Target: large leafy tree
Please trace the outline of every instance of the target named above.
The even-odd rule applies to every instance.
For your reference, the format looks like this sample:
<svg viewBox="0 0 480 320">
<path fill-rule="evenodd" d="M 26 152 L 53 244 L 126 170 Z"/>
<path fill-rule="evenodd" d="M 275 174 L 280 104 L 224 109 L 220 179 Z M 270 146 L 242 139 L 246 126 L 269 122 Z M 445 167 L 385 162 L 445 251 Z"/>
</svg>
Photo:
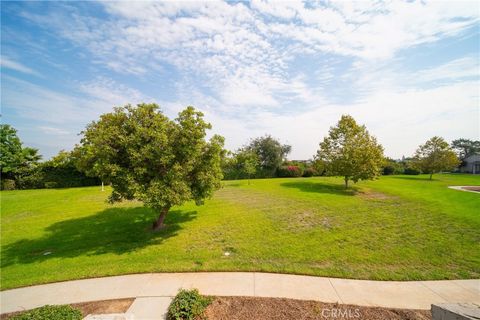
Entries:
<svg viewBox="0 0 480 320">
<path fill-rule="evenodd" d="M 37 149 L 27 147 L 23 147 L 21 140 L 17 135 L 17 130 L 6 124 L 2 124 L 0 127 L 0 164 L 2 179 L 15 179 L 18 174 L 36 164 L 41 158 Z"/>
<path fill-rule="evenodd" d="M 480 141 L 476 140 L 477 141 L 462 138 L 461 139 L 457 139 L 452 141 L 451 146 L 457 153 L 460 159 L 463 160 L 467 157 L 474 154 L 480 153 Z"/>
<path fill-rule="evenodd" d="M 459 165 L 460 161 L 455 153 L 446 141 L 442 137 L 435 136 L 430 139 L 424 144 L 419 146 L 419 147 L 416 151 L 413 161 L 415 167 L 419 169 L 424 173 L 430 174 L 430 179 L 432 179 L 433 174 L 438 172 L 452 170 Z"/>
<path fill-rule="evenodd" d="M 214 135 L 208 142 L 205 138 L 207 130 L 212 126 L 203 120 L 203 114 L 190 107 L 182 111 L 175 120 L 171 120 L 162 113 L 156 104 L 140 104 L 135 107 L 130 105 L 119 108 L 115 108 L 113 112 L 102 115 L 99 120 L 88 125 L 83 134 L 81 145 L 76 148 L 79 159 L 78 166 L 89 173 L 111 183 L 113 190 L 109 200 L 112 202 L 124 199 L 137 199 L 143 202 L 145 206 L 156 210 L 159 215 L 153 226 L 153 230 L 163 228 L 165 217 L 172 206 L 179 205 L 189 200 L 193 200 L 200 205 L 206 197 L 211 196 L 214 190 L 220 187 L 220 181 L 222 177 L 221 162 L 224 140 L 221 136 Z"/>
<path fill-rule="evenodd" d="M 256 138 L 250 141 L 248 145 L 243 148 L 243 151 L 252 152 L 256 154 L 258 159 L 259 164 L 262 169 L 272 174 L 274 173 L 276 169 L 280 166 L 290 152 L 291 150 L 291 146 L 282 144 L 276 139 L 269 135 L 264 135 L 266 136 Z"/>
<path fill-rule="evenodd" d="M 344 176 L 345 188 L 348 188 L 348 184 L 350 180 L 355 183 L 360 180 L 373 179 L 380 175 L 384 162 L 383 147 L 377 141 L 375 137 L 371 136 L 364 125 L 361 126 L 357 124 L 353 117 L 347 115 L 343 115 L 335 127 L 331 127 L 328 135 L 320 144 L 320 148 L 317 152 L 317 161 L 319 161 L 325 166 L 326 174 Z"/>
</svg>

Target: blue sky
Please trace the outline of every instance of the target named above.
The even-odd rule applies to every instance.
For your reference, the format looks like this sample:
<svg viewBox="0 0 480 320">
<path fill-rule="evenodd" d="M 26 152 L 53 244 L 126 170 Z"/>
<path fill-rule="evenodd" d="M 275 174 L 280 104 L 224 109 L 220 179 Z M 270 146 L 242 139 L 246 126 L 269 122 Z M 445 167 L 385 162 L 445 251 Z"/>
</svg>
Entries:
<svg viewBox="0 0 480 320">
<path fill-rule="evenodd" d="M 2 122 L 13 125 L 26 145 L 36 147 L 47 159 L 62 149 L 70 150 L 79 139 L 79 131 L 101 114 L 126 103 L 157 102 L 168 116 L 174 117 L 184 106 L 192 105 L 203 111 L 213 126 L 212 132 L 225 136 L 227 149 L 235 150 L 253 137 L 270 134 L 293 146 L 290 159 L 306 159 L 314 156 L 319 143 L 342 114 L 351 114 L 384 144 L 386 155 L 396 158 L 412 155 L 416 147 L 436 134 L 450 141 L 459 137 L 479 139 L 480 10 L 478 1 L 396 2 L 227 2 L 1 2 L 1 96 Z"/>
</svg>

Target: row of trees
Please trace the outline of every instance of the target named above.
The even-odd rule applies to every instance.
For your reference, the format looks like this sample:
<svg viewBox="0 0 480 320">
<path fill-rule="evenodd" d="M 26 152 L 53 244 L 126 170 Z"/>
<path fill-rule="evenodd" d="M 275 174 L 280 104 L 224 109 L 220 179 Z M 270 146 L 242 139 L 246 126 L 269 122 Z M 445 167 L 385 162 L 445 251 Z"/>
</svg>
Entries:
<svg viewBox="0 0 480 320">
<path fill-rule="evenodd" d="M 343 175 L 347 186 L 350 180 L 355 182 L 363 178 L 374 177 L 380 174 L 408 174 L 433 173 L 454 168 L 465 158 L 480 151 L 480 141 L 461 139 L 454 140 L 450 146 L 442 138 L 434 137 L 418 149 L 414 157 L 397 160 L 383 157 L 383 150 L 374 137 L 371 137 L 364 126 L 359 126 L 351 116 L 343 116 L 335 127 L 331 128 L 328 136 L 322 142 L 313 161 L 290 161 L 286 159 L 292 148 L 269 135 L 253 139 L 247 144 L 235 152 L 224 152 L 221 165 L 224 179 L 243 179 L 277 177 L 292 177 L 322 175 Z M 2 189 L 18 189 L 86 186 L 100 184 L 100 176 L 88 177 L 79 167 L 89 167 L 80 163 L 80 159 L 86 158 L 77 152 L 62 151 L 50 160 L 45 162 L 38 162 L 41 158 L 36 149 L 23 146 L 14 129 L 8 125 L 0 125 Z"/>
<path fill-rule="evenodd" d="M 447 142 L 438 137 L 434 137 L 427 142 L 431 146 L 438 145 L 429 149 L 435 149 L 442 153 L 448 152 L 448 157 L 452 162 L 452 165 L 459 162 L 454 160 L 454 155 L 449 151 L 454 151 L 460 163 L 459 166 L 463 165 L 466 158 L 475 154 L 480 154 L 480 141 L 475 141 L 467 139 L 461 139 L 453 140 L 449 147 Z M 404 157 L 400 160 L 395 160 L 390 158 L 386 158 L 383 170 L 383 175 L 402 174 L 406 174 L 417 175 L 421 173 L 430 173 L 431 169 L 426 165 L 426 161 L 422 162 L 418 161 L 423 158 L 426 158 L 417 154 L 418 152 L 412 157 Z M 426 153 L 435 153 L 431 150 Z M 453 172 L 459 167 L 453 168 Z M 425 149 L 425 145 L 420 146 Z M 437 160 L 442 158 L 437 156 Z"/>
<path fill-rule="evenodd" d="M 22 180 L 23 172 L 36 172 L 35 168 L 41 168 L 42 182 L 48 174 L 46 168 L 75 170 L 86 179 L 85 174 L 97 182 L 104 181 L 112 185 L 112 192 L 109 198 L 111 202 L 136 199 L 157 212 L 159 216 L 153 224 L 155 230 L 163 228 L 165 218 L 171 207 L 193 199 L 199 205 L 220 186 L 220 181 L 224 176 L 243 174 L 234 178 L 266 177 L 280 174 L 296 176 L 310 168 L 300 168 L 298 164 L 284 162 L 292 147 L 282 144 L 270 136 L 256 138 L 233 154 L 226 154 L 223 137 L 215 135 L 207 142 L 206 131 L 212 126 L 204 121 L 203 114 L 192 107 L 186 107 L 174 121 L 165 116 L 156 104 L 140 104 L 135 107 L 128 105 L 101 116 L 99 120 L 89 124 L 83 132 L 80 144 L 70 153 L 62 152 L 51 160 L 38 165 L 40 158 L 36 150 L 23 147 L 14 129 L 8 126 L 1 126 L 2 179 L 6 177 L 17 182 Z M 382 147 L 363 125 L 358 125 L 351 116 L 343 115 L 335 127 L 330 128 L 328 136 L 323 139 L 314 161 L 317 171 L 327 175 L 343 176 L 346 188 L 349 182 L 375 178 L 381 174 L 385 160 Z M 432 174 L 455 167 L 460 162 L 452 149 L 442 138 L 434 137 L 418 148 L 412 163 L 425 173 Z"/>
<path fill-rule="evenodd" d="M 376 138 L 370 135 L 365 126 L 359 126 L 351 116 L 346 115 L 341 118 L 336 127 L 331 128 L 328 136 L 321 142 L 316 158 L 317 165 L 325 168 L 325 173 L 329 175 L 339 175 L 344 177 L 346 188 L 350 180 L 354 182 L 367 179 L 373 179 L 386 171 L 393 173 L 401 166 L 403 166 L 403 173 L 426 173 L 432 178 L 433 174 L 445 171 L 452 171 L 460 165 L 461 161 L 455 152 L 454 147 L 459 152 L 460 156 L 466 157 L 479 151 L 478 142 L 465 139 L 455 140 L 451 147 L 443 138 L 435 136 L 422 145 L 420 145 L 411 159 L 398 162 L 385 158 L 383 154 L 383 147 L 377 143 Z"/>
<path fill-rule="evenodd" d="M 383 157 L 383 148 L 377 141 L 375 137 L 371 136 L 365 126 L 359 125 L 351 116 L 345 115 L 340 120 L 335 127 L 331 128 L 328 135 L 320 144 L 320 148 L 313 161 L 287 161 L 286 157 L 292 148 L 288 145 L 283 145 L 276 139 L 268 135 L 254 139 L 234 153 L 228 153 L 222 164 L 225 179 L 234 179 L 274 177 L 293 177 L 319 175 L 339 175 L 344 177 L 345 186 L 348 187 L 349 181 L 356 182 L 363 179 L 372 179 L 381 174 L 415 174 L 426 173 L 432 175 L 437 172 L 454 170 L 463 158 L 480 151 L 480 142 L 463 139 L 454 140 L 451 146 L 443 139 L 435 136 L 419 147 L 413 157 L 403 159 L 399 161 Z"/>
</svg>

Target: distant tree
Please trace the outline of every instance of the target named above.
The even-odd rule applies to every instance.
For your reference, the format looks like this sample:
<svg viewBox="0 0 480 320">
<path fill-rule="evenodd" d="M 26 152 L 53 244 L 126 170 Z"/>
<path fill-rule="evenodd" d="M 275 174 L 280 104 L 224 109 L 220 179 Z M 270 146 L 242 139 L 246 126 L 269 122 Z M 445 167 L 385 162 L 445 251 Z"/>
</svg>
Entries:
<svg viewBox="0 0 480 320">
<path fill-rule="evenodd" d="M 79 167 L 91 174 L 111 183 L 113 190 L 109 198 L 112 203 L 124 199 L 136 199 L 143 202 L 145 206 L 158 212 L 158 217 L 153 225 L 154 231 L 164 227 L 164 219 L 172 206 L 181 204 L 189 200 L 194 200 L 198 206 L 219 187 L 222 176 L 221 161 L 224 152 L 223 148 L 224 138 L 215 134 L 208 142 L 205 138 L 207 130 L 212 126 L 203 120 L 203 114 L 192 107 L 188 107 L 180 113 L 175 120 L 171 120 L 164 115 L 156 104 L 140 104 L 135 107 L 129 105 L 119 108 L 115 108 L 113 112 L 102 115 L 99 120 L 88 125 L 84 132 L 81 142 L 76 151 L 79 155 Z"/>
<path fill-rule="evenodd" d="M 385 175 L 400 174 L 404 173 L 404 169 L 402 165 L 402 163 L 390 158 L 385 158 L 385 160 L 382 171 L 383 170 L 382 174 Z"/>
<path fill-rule="evenodd" d="M 15 179 L 20 172 L 29 168 L 37 164 L 41 157 L 38 153 L 38 150 L 30 147 L 23 147 L 22 143 L 17 134 L 17 130 L 6 124 L 2 124 L 0 127 L 0 167 L 2 179 Z"/>
<path fill-rule="evenodd" d="M 419 169 L 424 173 L 430 174 L 430 179 L 432 179 L 433 174 L 444 171 L 452 170 L 459 165 L 460 162 L 457 156 L 446 141 L 442 137 L 435 136 L 422 145 L 420 145 L 415 154 L 413 162 L 414 166 Z"/>
<path fill-rule="evenodd" d="M 247 150 L 240 150 L 236 155 L 237 164 L 240 170 L 247 176 L 248 180 L 248 184 L 250 184 L 250 179 L 254 176 L 257 171 L 257 167 L 259 163 L 258 157 L 257 156 L 254 152 Z"/>
<path fill-rule="evenodd" d="M 476 141 L 460 138 L 462 139 L 457 139 L 452 141 L 451 146 L 457 153 L 458 157 L 462 160 L 463 160 L 467 157 L 473 154 L 479 154 L 480 152 L 480 141 Z"/>
<path fill-rule="evenodd" d="M 326 171 L 329 175 L 339 175 L 344 177 L 345 188 L 348 188 L 348 184 L 350 180 L 355 183 L 360 180 L 373 179 L 380 175 L 384 161 L 383 148 L 377 141 L 375 137 L 371 136 L 364 125 L 361 126 L 357 124 L 353 117 L 347 115 L 343 115 L 336 126 L 330 128 L 329 134 L 320 144 L 320 148 L 317 152 L 317 160 L 324 164 Z"/>
<path fill-rule="evenodd" d="M 256 138 L 250 141 L 248 145 L 243 148 L 256 154 L 258 158 L 260 167 L 270 175 L 273 176 L 276 170 L 282 163 L 286 158 L 286 156 L 290 153 L 291 149 L 291 145 L 283 145 L 276 139 L 269 135 L 264 136 Z"/>
</svg>

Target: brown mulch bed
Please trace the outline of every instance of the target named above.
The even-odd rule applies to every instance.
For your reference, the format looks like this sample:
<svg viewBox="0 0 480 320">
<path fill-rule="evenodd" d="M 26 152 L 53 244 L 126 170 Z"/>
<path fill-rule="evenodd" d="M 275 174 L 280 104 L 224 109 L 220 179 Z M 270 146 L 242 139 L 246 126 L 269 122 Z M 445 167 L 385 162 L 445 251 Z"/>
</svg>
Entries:
<svg viewBox="0 0 480 320">
<path fill-rule="evenodd" d="M 122 313 L 126 312 L 135 299 L 133 298 L 124 298 L 126 299 L 105 300 L 71 304 L 71 306 L 78 308 L 82 313 L 84 317 L 90 314 L 99 314 L 118 313 Z M 8 319 L 12 316 L 22 312 L 14 312 L 16 313 L 2 314 L 0 316 L 0 320 L 4 320 Z"/>
<path fill-rule="evenodd" d="M 467 190 L 471 191 L 480 192 L 480 186 L 465 186 L 467 187 L 463 187 L 461 188 Z"/>
<path fill-rule="evenodd" d="M 215 299 L 205 312 L 205 314 L 209 320 L 252 320 L 263 319 L 288 320 L 293 319 L 312 320 L 333 319 L 337 320 L 354 319 L 377 320 L 428 320 L 432 319 L 430 310 L 424 310 L 390 309 L 375 307 L 363 307 L 351 305 L 338 304 L 288 299 L 276 298 L 242 297 L 216 297 Z"/>
</svg>

